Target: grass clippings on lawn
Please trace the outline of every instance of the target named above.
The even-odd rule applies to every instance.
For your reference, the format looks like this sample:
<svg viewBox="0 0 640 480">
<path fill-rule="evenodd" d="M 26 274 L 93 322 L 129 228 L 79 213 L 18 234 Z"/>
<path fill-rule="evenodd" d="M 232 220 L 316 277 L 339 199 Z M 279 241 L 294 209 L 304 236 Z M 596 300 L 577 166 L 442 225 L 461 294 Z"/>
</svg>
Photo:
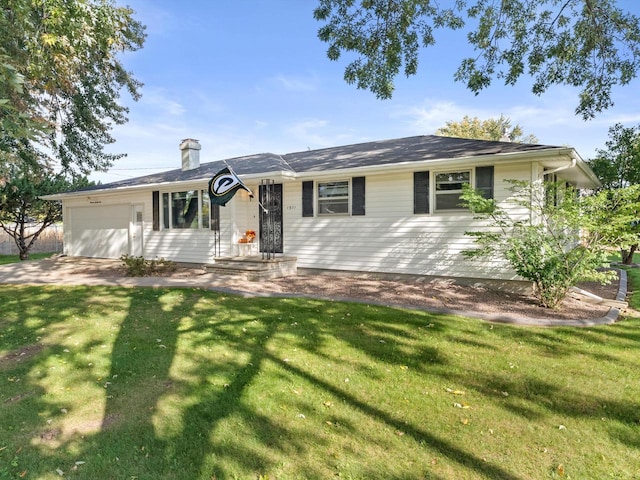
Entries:
<svg viewBox="0 0 640 480">
<path fill-rule="evenodd" d="M 140 289 L 108 287 L 31 287 L 0 286 L 0 478 L 56 478 L 253 479 L 257 478 L 444 479 L 634 478 L 640 468 L 640 386 L 637 381 L 640 321 L 634 318 L 612 326 L 583 329 L 539 329 L 496 325 L 463 318 L 357 304 L 297 299 L 247 299 L 194 289 Z"/>
</svg>

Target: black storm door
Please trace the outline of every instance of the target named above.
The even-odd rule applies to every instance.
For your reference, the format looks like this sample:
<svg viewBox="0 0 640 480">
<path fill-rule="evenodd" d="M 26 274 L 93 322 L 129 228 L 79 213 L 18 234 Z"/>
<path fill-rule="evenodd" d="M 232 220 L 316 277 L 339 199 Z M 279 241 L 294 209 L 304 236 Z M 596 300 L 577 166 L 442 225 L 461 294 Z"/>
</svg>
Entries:
<svg viewBox="0 0 640 480">
<path fill-rule="evenodd" d="M 283 253 L 283 204 L 282 200 L 283 192 L 282 184 L 273 183 L 273 180 L 262 180 L 259 190 L 260 208 L 260 223 L 259 227 L 260 243 L 260 251 L 264 254 L 268 254 Z"/>
</svg>

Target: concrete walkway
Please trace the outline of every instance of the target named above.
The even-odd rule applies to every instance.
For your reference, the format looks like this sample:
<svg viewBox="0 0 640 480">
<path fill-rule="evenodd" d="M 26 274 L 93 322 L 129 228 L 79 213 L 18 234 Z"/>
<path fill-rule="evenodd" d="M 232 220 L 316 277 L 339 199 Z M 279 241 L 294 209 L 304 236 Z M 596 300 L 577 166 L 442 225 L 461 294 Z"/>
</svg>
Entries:
<svg viewBox="0 0 640 480">
<path fill-rule="evenodd" d="M 156 287 L 199 288 L 248 297 L 300 298 L 311 298 L 320 300 L 353 302 L 454 315 L 476 318 L 492 322 L 536 326 L 559 326 L 584 327 L 616 323 L 621 313 L 620 309 L 612 307 L 604 317 L 593 319 L 575 320 L 540 318 L 538 319 L 515 315 L 494 314 L 439 308 L 420 307 L 405 305 L 401 303 L 375 302 L 368 299 L 327 297 L 320 295 L 286 293 L 252 292 L 247 289 L 247 283 L 244 279 L 207 273 L 184 277 L 125 277 L 109 275 L 100 275 L 100 267 L 107 268 L 121 263 L 116 260 L 61 257 L 54 257 L 49 259 L 22 262 L 4 265 L 0 265 L 0 284 L 44 285 L 48 284 L 59 285 L 91 286 L 106 285 L 129 287 Z M 626 271 L 620 270 L 620 283 L 616 300 L 625 301 L 627 293 L 627 278 Z"/>
</svg>

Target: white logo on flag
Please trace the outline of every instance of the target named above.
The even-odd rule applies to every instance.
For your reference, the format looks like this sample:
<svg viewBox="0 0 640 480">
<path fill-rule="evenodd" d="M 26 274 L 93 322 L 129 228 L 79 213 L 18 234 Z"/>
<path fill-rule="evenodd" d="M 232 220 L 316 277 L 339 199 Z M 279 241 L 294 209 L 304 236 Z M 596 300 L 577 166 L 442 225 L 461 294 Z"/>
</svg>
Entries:
<svg viewBox="0 0 640 480">
<path fill-rule="evenodd" d="M 211 188 L 212 193 L 217 196 L 222 196 L 229 192 L 239 185 L 241 185 L 241 181 L 234 175 L 229 173 L 217 176 L 212 183 Z"/>
</svg>

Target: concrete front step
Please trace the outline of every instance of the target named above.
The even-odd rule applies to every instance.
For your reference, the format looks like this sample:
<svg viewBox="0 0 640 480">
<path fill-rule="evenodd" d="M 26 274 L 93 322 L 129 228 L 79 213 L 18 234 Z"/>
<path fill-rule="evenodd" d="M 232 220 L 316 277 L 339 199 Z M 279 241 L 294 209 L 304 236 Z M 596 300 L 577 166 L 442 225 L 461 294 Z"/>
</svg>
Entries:
<svg viewBox="0 0 640 480">
<path fill-rule="evenodd" d="M 267 260 L 263 260 L 261 256 L 247 256 L 245 257 L 220 257 L 215 259 L 215 263 L 210 265 L 205 265 L 205 270 L 210 273 L 225 275 L 231 275 L 245 279 L 248 281 L 261 281 L 276 278 L 295 276 L 297 273 L 297 257 L 277 257 Z"/>
</svg>

